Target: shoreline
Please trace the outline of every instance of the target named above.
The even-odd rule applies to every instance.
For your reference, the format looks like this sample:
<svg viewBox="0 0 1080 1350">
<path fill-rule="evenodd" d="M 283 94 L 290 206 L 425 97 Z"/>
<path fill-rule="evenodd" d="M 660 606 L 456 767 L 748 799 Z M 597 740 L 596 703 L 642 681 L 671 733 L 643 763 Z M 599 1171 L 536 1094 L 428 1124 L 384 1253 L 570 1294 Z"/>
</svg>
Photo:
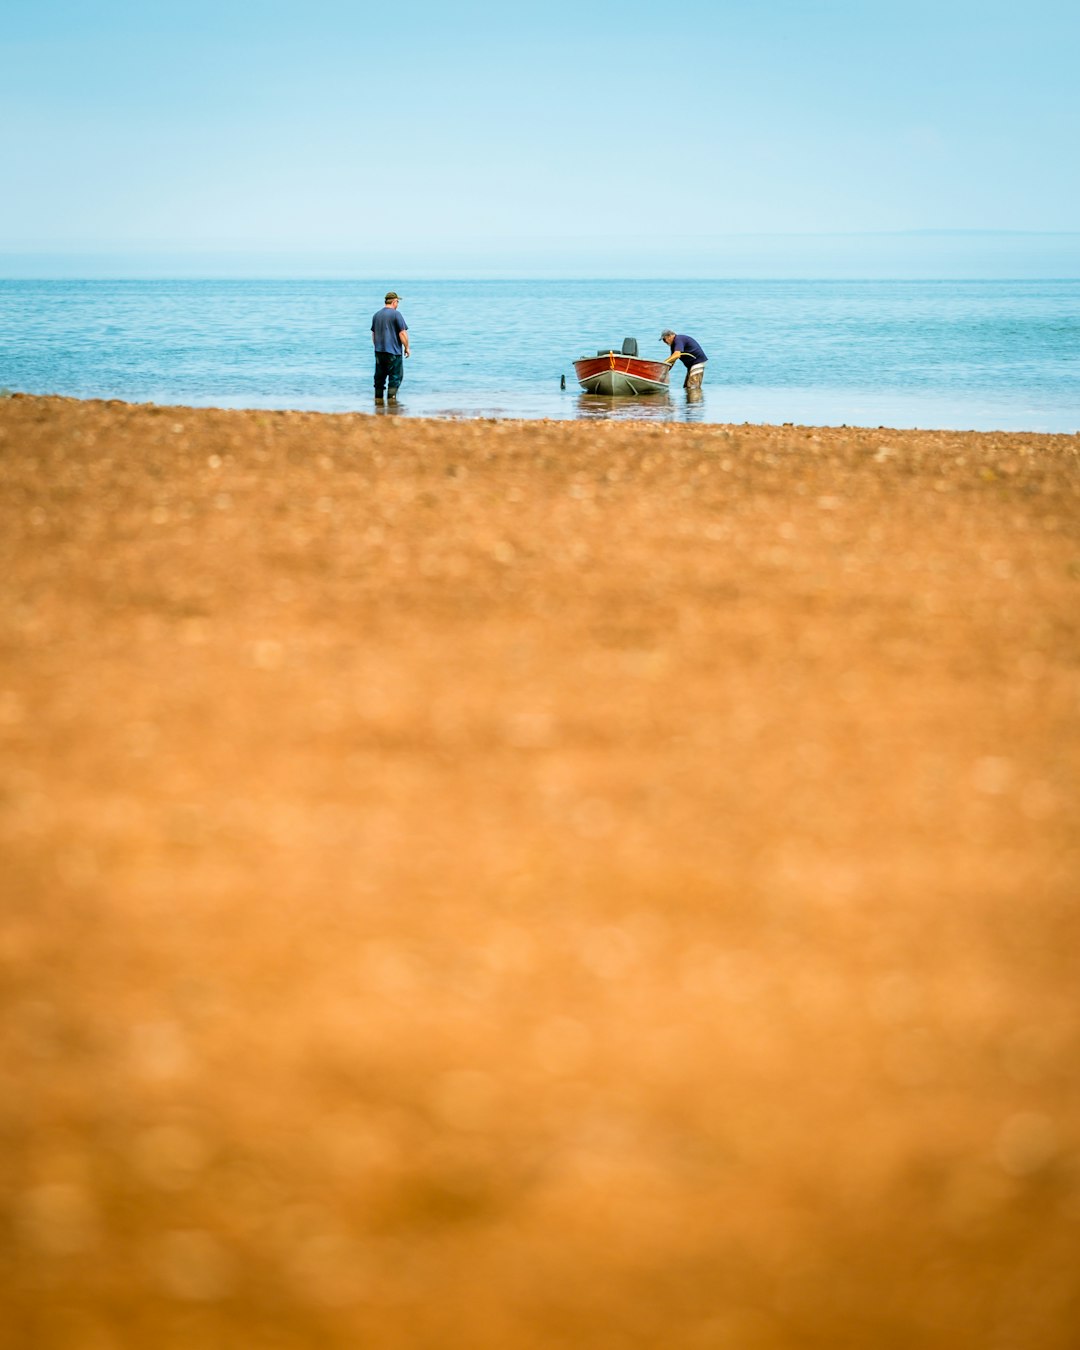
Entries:
<svg viewBox="0 0 1080 1350">
<path fill-rule="evenodd" d="M 1080 945 L 1080 435 L 688 423 L 474 420 L 160 406 L 18 395 L 0 400 L 0 840 L 11 897 L 0 918 L 6 1049 L 0 1116 L 12 1220 L 2 1294 L 13 1339 L 50 1350 L 127 1344 L 500 1350 L 617 1346 L 990 1345 L 1013 1330 L 1031 1350 L 1063 1350 L 1076 1337 L 1075 1256 L 1080 1200 L 1075 953 Z"/>
<path fill-rule="evenodd" d="M 138 402 L 125 399 L 54 394 L 34 394 L 16 390 L 1 390 L 0 403 L 25 401 L 90 408 L 104 408 L 199 414 L 216 414 L 257 417 L 277 416 L 356 419 L 399 418 L 409 424 L 423 423 L 444 424 L 489 424 L 594 427 L 598 426 L 680 428 L 692 431 L 721 433 L 764 431 L 834 434 L 861 433 L 886 433 L 909 437 L 946 437 L 1034 438 L 1057 441 L 1080 441 L 1080 430 L 1064 431 L 988 428 L 904 427 L 870 423 L 820 424 L 791 421 L 779 422 L 759 421 L 725 422 L 661 419 L 646 413 L 640 417 L 520 417 L 499 413 L 413 413 L 408 410 L 407 398 L 396 409 L 387 406 L 334 410 L 174 403 Z M 568 391 L 578 398 L 587 397 L 577 391 Z"/>
</svg>

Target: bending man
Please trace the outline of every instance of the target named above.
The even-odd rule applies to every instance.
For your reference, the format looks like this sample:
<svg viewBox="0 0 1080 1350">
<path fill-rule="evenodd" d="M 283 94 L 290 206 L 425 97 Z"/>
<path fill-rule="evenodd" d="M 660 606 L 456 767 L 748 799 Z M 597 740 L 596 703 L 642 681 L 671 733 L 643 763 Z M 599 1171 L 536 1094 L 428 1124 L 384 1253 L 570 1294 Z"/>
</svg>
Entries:
<svg viewBox="0 0 1080 1350">
<path fill-rule="evenodd" d="M 668 344 L 671 349 L 671 356 L 666 360 L 666 364 L 671 365 L 677 360 L 681 360 L 687 370 L 684 386 L 688 390 L 699 389 L 702 384 L 707 356 L 698 342 L 690 336 L 676 333 L 669 329 L 662 332 L 660 340 Z"/>
</svg>

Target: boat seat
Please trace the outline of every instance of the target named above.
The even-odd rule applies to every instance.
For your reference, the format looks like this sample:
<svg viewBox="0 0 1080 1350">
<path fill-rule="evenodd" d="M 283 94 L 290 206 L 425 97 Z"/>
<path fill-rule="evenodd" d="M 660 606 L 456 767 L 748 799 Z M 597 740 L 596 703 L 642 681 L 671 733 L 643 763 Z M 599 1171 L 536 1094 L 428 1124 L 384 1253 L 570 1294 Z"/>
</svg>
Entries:
<svg viewBox="0 0 1080 1350">
<path fill-rule="evenodd" d="M 622 354 L 632 357 L 638 357 L 638 343 L 636 338 L 624 338 L 622 345 Z"/>
</svg>

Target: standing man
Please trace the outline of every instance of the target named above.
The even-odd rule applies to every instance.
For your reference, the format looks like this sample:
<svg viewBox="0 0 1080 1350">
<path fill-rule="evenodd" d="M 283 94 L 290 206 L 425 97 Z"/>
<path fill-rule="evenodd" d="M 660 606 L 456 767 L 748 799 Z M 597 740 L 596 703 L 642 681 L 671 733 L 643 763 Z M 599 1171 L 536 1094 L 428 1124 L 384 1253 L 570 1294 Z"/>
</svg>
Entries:
<svg viewBox="0 0 1080 1350">
<path fill-rule="evenodd" d="M 403 359 L 410 356 L 410 347 L 406 322 L 398 311 L 400 296 L 393 290 L 386 293 L 384 307 L 373 316 L 371 326 L 375 357 L 374 387 L 376 401 L 382 401 L 385 387 L 390 401 L 396 401 L 398 389 L 403 379 Z"/>
<path fill-rule="evenodd" d="M 699 343 L 689 335 L 677 334 L 669 329 L 662 332 L 660 340 L 668 344 L 672 353 L 665 363 L 669 365 L 680 359 L 687 369 L 684 388 L 688 390 L 699 390 L 702 385 L 707 357 Z"/>
</svg>

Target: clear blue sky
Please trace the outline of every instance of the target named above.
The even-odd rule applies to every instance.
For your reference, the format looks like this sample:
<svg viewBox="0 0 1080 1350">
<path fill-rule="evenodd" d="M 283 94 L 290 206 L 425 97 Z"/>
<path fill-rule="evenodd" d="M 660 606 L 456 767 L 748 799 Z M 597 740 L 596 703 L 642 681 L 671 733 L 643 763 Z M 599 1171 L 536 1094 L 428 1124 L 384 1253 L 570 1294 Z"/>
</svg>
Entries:
<svg viewBox="0 0 1080 1350">
<path fill-rule="evenodd" d="M 814 241 L 777 242 L 777 236 L 839 236 L 920 231 L 1048 232 L 1059 240 L 991 246 L 1080 253 L 1080 5 L 1062 0 L 905 0 L 717 0 L 696 5 L 614 0 L 526 7 L 505 3 L 337 0 L 158 3 L 151 0 L 29 0 L 8 7 L 0 27 L 0 254 L 107 254 L 136 268 L 145 257 L 269 258 L 271 270 L 349 270 L 359 275 L 590 270 L 590 260 L 619 256 L 650 275 L 724 274 L 724 259 L 815 252 Z M 964 248 L 944 235 L 852 245 L 851 249 L 929 248 L 962 258 Z"/>
</svg>

